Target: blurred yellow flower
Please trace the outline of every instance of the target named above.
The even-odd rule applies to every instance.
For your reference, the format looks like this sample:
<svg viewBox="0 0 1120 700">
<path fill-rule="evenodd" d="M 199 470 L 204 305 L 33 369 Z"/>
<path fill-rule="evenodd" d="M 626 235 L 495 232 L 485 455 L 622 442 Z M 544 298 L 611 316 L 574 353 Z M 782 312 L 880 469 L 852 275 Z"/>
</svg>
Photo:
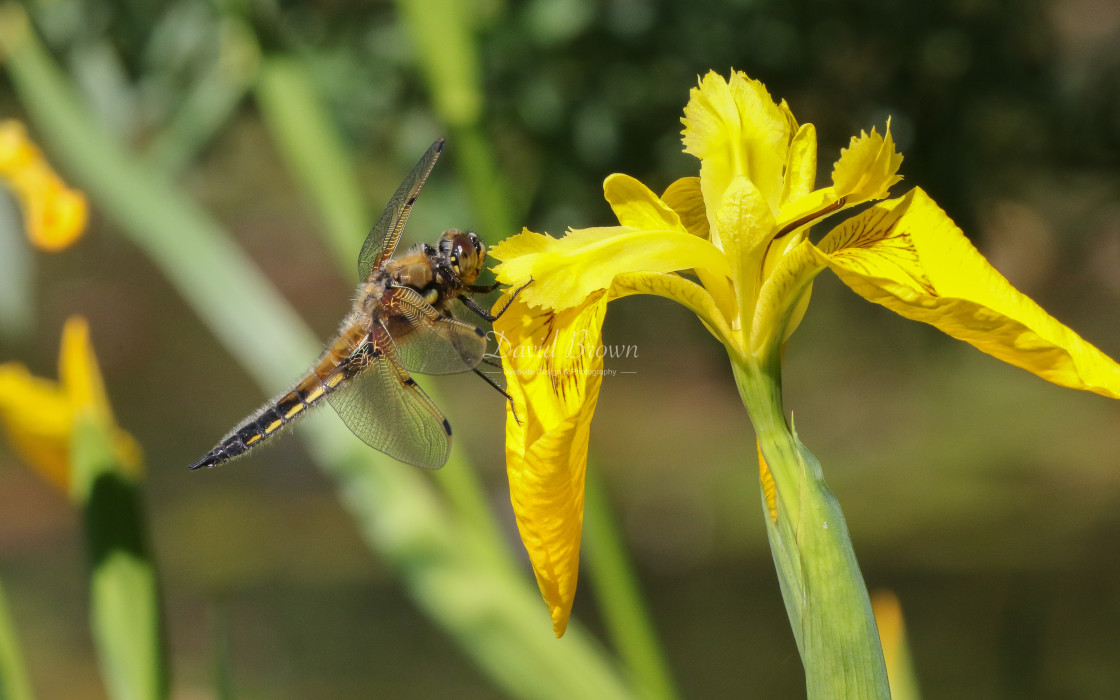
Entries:
<svg viewBox="0 0 1120 700">
<path fill-rule="evenodd" d="M 88 324 L 82 317 L 71 317 L 64 326 L 59 359 L 59 383 L 32 376 L 25 366 L 17 363 L 0 363 L 0 420 L 15 451 L 45 479 L 65 493 L 69 493 L 71 484 L 70 445 L 76 422 L 79 418 L 88 418 L 110 429 L 115 437 L 115 448 L 121 464 L 134 476 L 139 476 L 142 462 L 140 448 L 130 435 L 116 426 L 89 338 Z"/>
<path fill-rule="evenodd" d="M 61 250 L 73 244 L 84 233 L 88 220 L 88 203 L 83 193 L 69 188 L 52 168 L 38 147 L 30 140 L 23 124 L 11 119 L 0 121 L 0 180 L 8 186 L 20 202 L 29 239 L 39 249 L 52 252 Z"/>
<path fill-rule="evenodd" d="M 583 484 L 590 424 L 602 379 L 601 326 L 608 301 L 637 292 L 669 297 L 691 308 L 726 349 L 734 367 L 762 367 L 774 359 L 805 313 L 815 275 L 829 267 L 855 292 L 908 318 L 924 321 L 994 356 L 1059 384 L 1120 398 L 1120 366 L 1051 317 L 992 268 L 954 224 L 921 189 L 869 207 L 830 231 L 817 245 L 808 239 L 809 226 L 852 206 L 886 197 L 902 163 L 888 128 L 853 137 L 832 168 L 831 185 L 815 189 L 817 139 L 812 124 L 799 125 L 784 101 L 775 104 L 763 84 L 735 71 L 729 80 L 712 72 L 693 89 L 682 119 L 684 151 L 700 158 L 700 175 L 675 181 L 660 197 L 629 175 L 608 176 L 603 191 L 621 225 L 569 231 L 561 240 L 526 230 L 493 248 L 499 281 L 516 290 L 529 283 L 495 324 L 513 405 L 507 416 L 507 472 L 517 521 L 558 635 L 564 632 L 574 595 L 582 521 Z"/>
<path fill-rule="evenodd" d="M 892 700 L 917 700 L 920 696 L 917 681 L 909 648 L 901 604 L 898 598 L 892 591 L 880 590 L 871 595 L 871 602 L 880 637 L 888 677 Z"/>
</svg>

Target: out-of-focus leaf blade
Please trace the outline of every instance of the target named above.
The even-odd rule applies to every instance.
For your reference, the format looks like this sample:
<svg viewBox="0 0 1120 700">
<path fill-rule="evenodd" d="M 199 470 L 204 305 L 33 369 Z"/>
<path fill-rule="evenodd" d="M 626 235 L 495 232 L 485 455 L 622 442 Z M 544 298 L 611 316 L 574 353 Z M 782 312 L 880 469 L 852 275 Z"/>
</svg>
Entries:
<svg viewBox="0 0 1120 700">
<path fill-rule="evenodd" d="M 88 419 L 79 417 L 71 446 L 74 497 L 82 509 L 90 572 L 90 604 L 91 624 L 102 672 L 111 697 L 126 699 L 155 699 L 167 697 L 168 681 L 161 630 L 158 583 L 154 567 L 148 555 L 147 534 L 136 484 L 123 474 L 114 454 L 112 438 L 103 427 Z"/>
<path fill-rule="evenodd" d="M 0 585 L 0 700 L 29 700 L 33 697 L 30 684 L 24 664 L 12 618 L 9 612 L 5 592 Z"/>
</svg>

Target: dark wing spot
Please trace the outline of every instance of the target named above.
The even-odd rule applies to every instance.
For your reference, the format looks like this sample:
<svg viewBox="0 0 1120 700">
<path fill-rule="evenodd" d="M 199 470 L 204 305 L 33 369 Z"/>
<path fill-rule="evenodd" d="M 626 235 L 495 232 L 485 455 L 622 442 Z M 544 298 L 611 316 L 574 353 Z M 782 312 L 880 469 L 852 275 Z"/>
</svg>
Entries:
<svg viewBox="0 0 1120 700">
<path fill-rule="evenodd" d="M 443 427 L 447 436 L 451 436 L 452 432 L 451 427 L 446 417 L 443 421 Z"/>
</svg>

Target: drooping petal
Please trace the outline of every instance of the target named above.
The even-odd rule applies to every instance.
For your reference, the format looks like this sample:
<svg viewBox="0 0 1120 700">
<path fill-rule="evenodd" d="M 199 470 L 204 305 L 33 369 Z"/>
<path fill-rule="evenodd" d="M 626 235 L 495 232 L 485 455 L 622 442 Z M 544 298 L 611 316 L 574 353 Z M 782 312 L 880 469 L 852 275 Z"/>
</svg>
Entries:
<svg viewBox="0 0 1120 700">
<path fill-rule="evenodd" d="M 877 204 L 839 226 L 821 241 L 819 255 L 849 287 L 864 297 L 913 320 L 929 323 L 993 356 L 1057 384 L 1120 398 L 1120 365 L 1051 316 L 997 272 L 929 196 L 917 187 L 902 197 Z"/>
<path fill-rule="evenodd" d="M 517 410 L 507 412 L 506 458 L 511 500 L 520 533 L 533 567 L 540 589 L 549 609 L 557 637 L 565 631 L 576 590 L 583 511 L 585 474 L 590 424 L 596 405 L 602 377 L 602 356 L 595 350 L 600 346 L 602 322 L 608 298 L 605 290 L 592 295 L 578 306 L 560 311 L 534 310 L 519 299 L 495 323 L 509 393 Z"/>
<path fill-rule="evenodd" d="M 558 239 L 526 230 L 494 247 L 490 254 L 503 262 L 494 269 L 499 281 L 516 288 L 534 280 L 520 292 L 519 300 L 531 306 L 560 310 L 579 305 L 595 291 L 607 289 L 615 276 L 625 272 L 669 272 L 703 267 L 718 276 L 731 277 L 726 256 L 709 242 L 681 230 L 637 229 L 626 227 L 603 227 L 571 230 L 564 238 Z"/>
</svg>

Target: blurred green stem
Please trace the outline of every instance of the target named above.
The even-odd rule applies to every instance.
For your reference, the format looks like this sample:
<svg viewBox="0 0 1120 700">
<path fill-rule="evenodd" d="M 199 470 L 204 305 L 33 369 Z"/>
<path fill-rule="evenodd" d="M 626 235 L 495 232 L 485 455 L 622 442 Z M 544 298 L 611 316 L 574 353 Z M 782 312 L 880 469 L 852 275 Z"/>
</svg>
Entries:
<svg viewBox="0 0 1120 700">
<path fill-rule="evenodd" d="M 415 51 L 415 57 L 425 77 L 434 108 L 440 120 L 451 128 L 462 178 L 466 182 L 485 240 L 492 243 L 517 233 L 510 204 L 509 188 L 493 154 L 494 150 L 486 131 L 483 116 L 485 102 L 476 37 L 481 7 L 479 3 L 457 0 L 397 0 L 397 6 L 409 32 Z"/>
<path fill-rule="evenodd" d="M 589 566 L 590 579 L 612 641 L 643 696 L 652 700 L 667 700 L 678 696 L 663 653 L 659 645 L 631 562 L 609 504 L 605 487 L 597 469 L 590 463 L 586 473 L 583 554 Z"/>
<path fill-rule="evenodd" d="M 235 113 L 238 105 L 253 82 L 258 66 L 260 49 L 250 27 L 242 18 L 226 15 L 221 22 L 219 58 L 208 72 L 202 75 L 192 86 L 172 117 L 172 121 L 157 133 L 149 142 L 146 153 L 153 166 L 167 173 L 176 174 L 188 166 L 199 152 Z"/>
<path fill-rule="evenodd" d="M 768 535 L 782 593 L 806 676 L 807 697 L 811 700 L 838 698 L 890 698 L 888 680 L 874 617 L 840 506 L 824 481 L 821 466 L 786 423 L 781 396 L 780 349 L 776 347 L 765 360 L 732 358 L 737 387 L 754 425 L 760 452 L 776 489 L 769 494 L 763 477 L 763 506 Z"/>
<path fill-rule="evenodd" d="M 498 166 L 489 140 L 478 125 L 456 128 L 453 133 L 460 172 L 467 186 L 470 197 L 478 216 L 483 239 L 492 244 L 518 232 L 511 212 L 511 199 L 505 177 Z"/>
<path fill-rule="evenodd" d="M 2 585 L 0 585 L 0 700 L 29 700 L 33 697 L 30 683 L 19 646 L 16 631 L 9 610 L 6 597 Z"/>
<path fill-rule="evenodd" d="M 72 495 L 83 510 L 83 521 L 90 572 L 90 604 L 91 626 L 109 696 L 123 700 L 154 700 L 168 696 L 169 678 L 161 624 L 159 590 L 155 568 L 148 554 L 147 532 L 136 484 L 125 476 L 115 457 L 111 437 L 105 427 L 88 419 L 79 418 L 71 446 Z"/>
<path fill-rule="evenodd" d="M 255 91 L 257 103 L 265 123 L 288 168 L 323 219 L 327 241 L 336 261 L 351 277 L 356 269 L 357 252 L 373 221 L 368 210 L 350 158 L 302 61 L 296 56 L 268 54 L 263 61 Z"/>
</svg>

